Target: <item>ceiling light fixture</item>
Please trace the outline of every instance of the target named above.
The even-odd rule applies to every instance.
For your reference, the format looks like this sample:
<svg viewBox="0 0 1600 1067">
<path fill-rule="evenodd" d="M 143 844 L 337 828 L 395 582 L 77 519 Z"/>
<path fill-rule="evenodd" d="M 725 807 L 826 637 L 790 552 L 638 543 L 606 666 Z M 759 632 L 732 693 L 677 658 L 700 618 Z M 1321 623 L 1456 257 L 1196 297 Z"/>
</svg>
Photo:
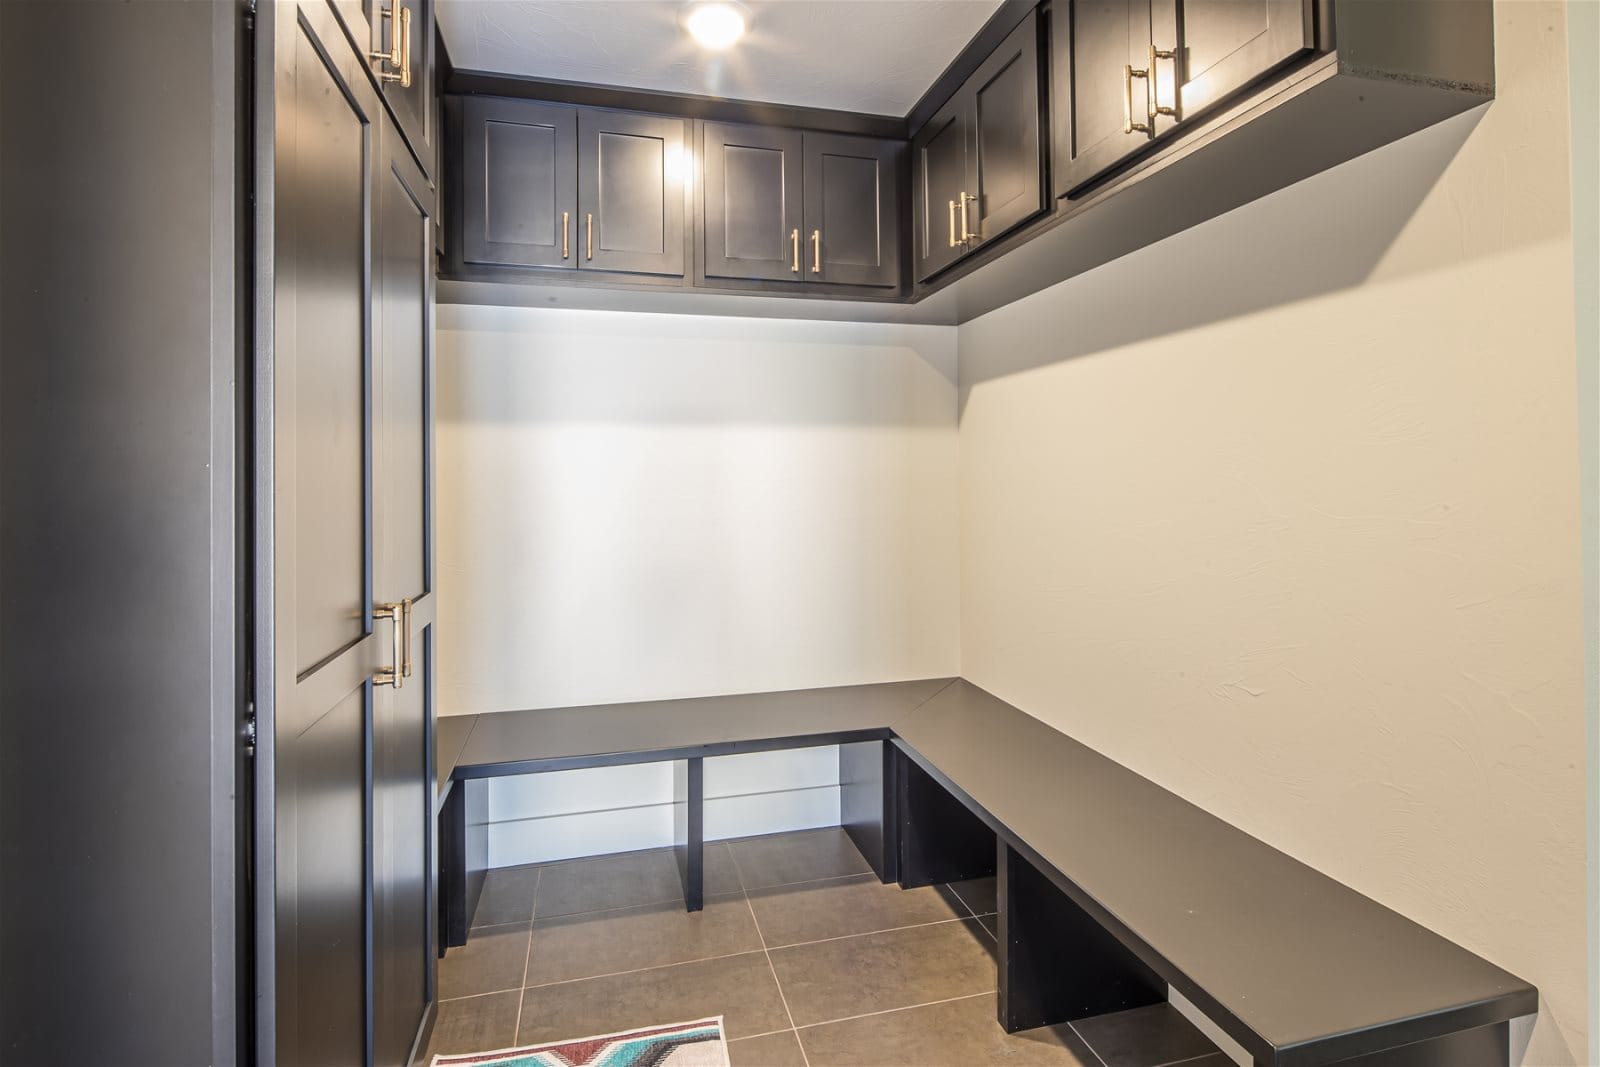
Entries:
<svg viewBox="0 0 1600 1067">
<path fill-rule="evenodd" d="M 746 13 L 743 5 L 729 0 L 710 0 L 690 5 L 686 10 L 682 23 L 689 33 L 702 47 L 719 52 L 729 47 L 742 37 L 746 29 Z"/>
</svg>

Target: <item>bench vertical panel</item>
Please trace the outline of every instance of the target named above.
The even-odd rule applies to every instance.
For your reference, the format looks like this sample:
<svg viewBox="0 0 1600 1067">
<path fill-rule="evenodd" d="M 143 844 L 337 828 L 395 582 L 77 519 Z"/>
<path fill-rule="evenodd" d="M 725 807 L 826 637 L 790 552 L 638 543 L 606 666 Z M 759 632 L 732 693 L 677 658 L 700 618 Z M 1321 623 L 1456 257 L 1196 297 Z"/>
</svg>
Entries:
<svg viewBox="0 0 1600 1067">
<path fill-rule="evenodd" d="M 1003 840 L 997 845 L 998 938 L 999 942 L 998 1015 L 1001 1026 L 1009 1033 L 1162 1002 L 1167 998 L 1167 984 Z"/>
<path fill-rule="evenodd" d="M 479 779 L 453 781 L 438 814 L 438 896 L 439 956 L 443 956 L 446 948 L 464 946 L 482 892 L 487 871 L 488 829 L 487 781 Z"/>
<path fill-rule="evenodd" d="M 996 835 L 974 812 L 907 756 L 895 748 L 894 776 L 897 795 L 895 804 L 899 825 L 899 884 L 903 889 L 986 877 L 996 874 Z"/>
<path fill-rule="evenodd" d="M 675 850 L 687 910 L 693 912 L 703 910 L 704 797 L 703 776 L 703 757 L 674 761 L 674 832 Z"/>
<path fill-rule="evenodd" d="M 883 883 L 897 882 L 899 876 L 898 864 L 899 858 L 898 821 L 895 810 L 895 751 L 887 740 L 839 744 L 841 821 L 846 833 Z"/>
</svg>

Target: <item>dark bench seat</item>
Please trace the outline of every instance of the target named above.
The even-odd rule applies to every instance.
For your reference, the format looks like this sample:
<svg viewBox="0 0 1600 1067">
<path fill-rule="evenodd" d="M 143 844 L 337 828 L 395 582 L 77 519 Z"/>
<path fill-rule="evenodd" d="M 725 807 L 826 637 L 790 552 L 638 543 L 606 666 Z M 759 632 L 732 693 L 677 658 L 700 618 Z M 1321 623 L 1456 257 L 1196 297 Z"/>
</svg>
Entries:
<svg viewBox="0 0 1600 1067">
<path fill-rule="evenodd" d="M 446 942 L 463 943 L 486 855 L 482 779 L 507 774 L 670 760 L 676 765 L 679 861 L 689 908 L 700 906 L 702 762 L 706 756 L 840 744 L 841 804 L 846 829 L 881 878 L 908 886 L 997 874 L 1000 917 L 1000 1023 L 1012 1032 L 1165 1000 L 1170 984 L 1262 1064 L 1302 1067 L 1341 1062 L 1368 1067 L 1503 1067 L 1509 1059 L 1509 1020 L 1537 1011 L 1537 991 L 1526 982 L 1232 826 L 964 680 L 934 679 L 878 685 L 481 715 L 441 721 L 437 733 L 441 790 L 441 918 Z"/>
</svg>

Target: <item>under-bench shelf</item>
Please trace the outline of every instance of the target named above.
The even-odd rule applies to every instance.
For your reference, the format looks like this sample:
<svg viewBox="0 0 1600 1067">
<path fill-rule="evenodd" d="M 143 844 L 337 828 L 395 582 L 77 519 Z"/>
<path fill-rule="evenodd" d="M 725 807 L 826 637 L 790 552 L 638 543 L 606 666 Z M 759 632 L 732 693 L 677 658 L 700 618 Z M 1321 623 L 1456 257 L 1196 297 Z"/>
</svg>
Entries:
<svg viewBox="0 0 1600 1067">
<path fill-rule="evenodd" d="M 1365 1067 L 1503 1067 L 1509 1060 L 1510 1020 L 1537 1012 L 1539 994 L 1529 983 L 1238 829 L 962 679 L 935 679 L 874 685 L 469 716 L 439 724 L 441 941 L 464 944 L 487 862 L 485 778 L 542 771 L 666 761 L 675 763 L 676 840 L 686 906 L 693 911 L 703 904 L 703 760 L 708 756 L 838 744 L 843 826 L 881 880 L 911 887 L 996 874 L 999 890 L 999 1023 L 1011 1032 L 1153 1003 L 1178 990 L 1261 1065 L 1305 1067 L 1337 1063 Z"/>
</svg>

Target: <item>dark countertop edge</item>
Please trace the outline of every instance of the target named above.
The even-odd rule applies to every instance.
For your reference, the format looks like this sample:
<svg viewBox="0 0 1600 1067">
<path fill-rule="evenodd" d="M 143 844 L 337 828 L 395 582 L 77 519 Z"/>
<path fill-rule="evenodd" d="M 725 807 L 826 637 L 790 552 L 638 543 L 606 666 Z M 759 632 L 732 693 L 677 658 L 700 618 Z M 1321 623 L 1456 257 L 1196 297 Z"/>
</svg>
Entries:
<svg viewBox="0 0 1600 1067">
<path fill-rule="evenodd" d="M 886 725 L 775 737 L 761 737 L 730 741 L 711 742 L 656 749 L 635 749 L 456 766 L 452 778 L 466 780 L 565 770 L 659 762 L 699 757 L 710 757 L 878 740 L 891 740 L 894 736 L 892 726 Z"/>
</svg>

